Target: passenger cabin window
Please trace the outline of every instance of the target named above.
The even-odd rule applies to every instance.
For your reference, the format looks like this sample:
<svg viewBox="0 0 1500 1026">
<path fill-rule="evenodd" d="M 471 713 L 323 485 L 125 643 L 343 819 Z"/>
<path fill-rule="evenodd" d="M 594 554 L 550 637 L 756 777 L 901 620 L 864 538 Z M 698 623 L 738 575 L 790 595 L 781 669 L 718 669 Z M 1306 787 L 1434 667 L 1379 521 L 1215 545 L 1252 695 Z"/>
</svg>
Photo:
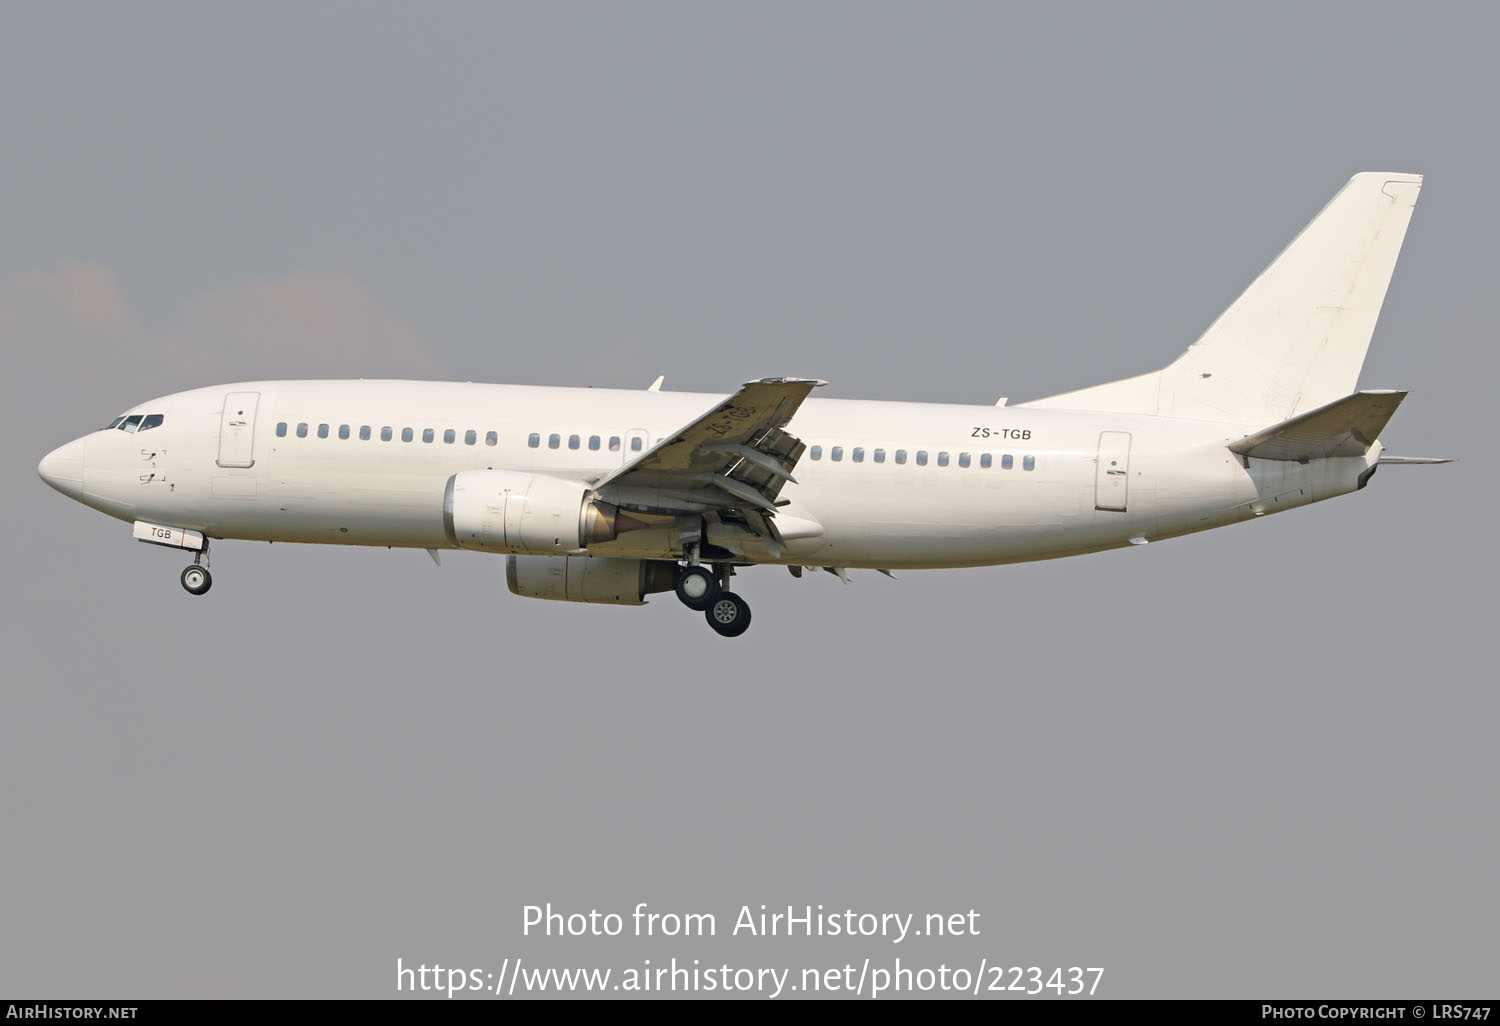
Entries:
<svg viewBox="0 0 1500 1026">
<path fill-rule="evenodd" d="M 1009 454 L 1004 454 L 1001 458 L 1001 468 L 1005 470 L 1009 470 L 1013 468 L 1013 456 Z"/>
<path fill-rule="evenodd" d="M 1035 468 L 1035 456 L 1031 455 L 1026 455 L 1023 460 L 1023 471 L 1033 471 Z"/>
<path fill-rule="evenodd" d="M 347 440 L 350 438 L 351 430 L 350 425 L 346 424 L 340 424 L 338 431 L 338 437 L 342 440 Z"/>
<path fill-rule="evenodd" d="M 381 440 L 387 442 L 391 441 L 393 437 L 393 428 L 390 426 L 383 426 L 381 429 L 380 436 Z"/>
<path fill-rule="evenodd" d="M 895 454 L 895 463 L 899 465 L 904 465 L 907 461 L 907 451 L 903 449 L 898 449 Z"/>
<path fill-rule="evenodd" d="M 949 465 L 949 453 L 945 451 L 942 451 L 938 453 L 937 465 L 945 467 Z"/>
<path fill-rule="evenodd" d="M 548 448 L 555 450 L 561 447 L 561 435 L 554 433 L 549 435 L 548 440 Z"/>
<path fill-rule="evenodd" d="M 415 436 L 413 428 L 409 427 L 403 427 L 401 435 L 401 441 L 408 443 L 412 442 Z"/>
<path fill-rule="evenodd" d="M 317 433 L 317 437 L 321 439 L 325 439 L 329 437 L 329 426 L 326 422 L 318 425 Z"/>
<path fill-rule="evenodd" d="M 455 430 L 450 428 L 445 430 L 443 437 L 444 444 L 454 444 L 456 441 L 456 434 Z"/>
<path fill-rule="evenodd" d="M 886 458 L 886 451 L 882 448 L 876 448 L 873 453 L 873 462 L 880 464 L 884 463 Z"/>
<path fill-rule="evenodd" d="M 959 467 L 964 468 L 970 467 L 971 463 L 971 454 L 967 452 L 959 453 L 958 462 Z"/>
<path fill-rule="evenodd" d="M 496 446 L 498 443 L 498 434 L 494 431 L 489 431 L 485 437 L 485 442 L 487 446 Z"/>
<path fill-rule="evenodd" d="M 852 450 L 851 457 L 853 462 L 862 463 L 864 459 L 865 451 L 862 447 L 856 447 Z"/>
<path fill-rule="evenodd" d="M 305 422 L 297 424 L 296 433 L 297 438 L 307 438 L 309 425 Z"/>
<path fill-rule="evenodd" d="M 608 443 L 608 448 L 610 452 L 616 452 L 620 450 L 621 446 L 621 440 L 619 436 L 611 436 Z"/>
<path fill-rule="evenodd" d="M 279 422 L 276 426 L 275 433 L 277 437 L 285 437 L 287 433 L 287 428 L 288 426 L 286 422 Z"/>
<path fill-rule="evenodd" d="M 925 466 L 928 461 L 928 453 L 924 450 L 919 450 L 916 454 L 916 464 L 920 466 Z"/>
<path fill-rule="evenodd" d="M 574 434 L 569 436 L 568 447 L 571 450 L 576 450 L 580 448 L 581 442 L 580 435 Z"/>
<path fill-rule="evenodd" d="M 598 451 L 601 446 L 601 437 L 597 435 L 591 435 L 588 442 L 588 447 L 590 451 Z"/>
<path fill-rule="evenodd" d="M 156 414 L 151 415 L 147 415 L 142 421 L 138 430 L 144 431 L 161 426 L 164 421 L 164 415 Z"/>
<path fill-rule="evenodd" d="M 360 426 L 359 435 L 360 440 L 367 441 L 371 439 L 371 427 L 367 425 Z"/>
<path fill-rule="evenodd" d="M 630 439 L 630 450 L 636 452 L 640 452 L 643 447 L 643 440 L 639 435 Z"/>
<path fill-rule="evenodd" d="M 992 465 L 992 454 L 988 453 L 981 454 L 980 465 L 982 469 L 989 469 Z"/>
<path fill-rule="evenodd" d="M 841 461 L 843 457 L 843 447 L 839 446 L 833 446 L 830 450 L 830 457 L 832 461 Z"/>
<path fill-rule="evenodd" d="M 540 445 L 540 433 L 530 433 L 528 440 L 528 446 L 532 448 L 538 448 Z"/>
<path fill-rule="evenodd" d="M 422 438 L 422 442 L 431 444 L 435 438 L 435 431 L 431 428 L 423 429 Z"/>
<path fill-rule="evenodd" d="M 822 449 L 821 445 L 814 445 L 809 449 L 810 460 L 817 461 L 821 460 L 822 454 Z"/>
<path fill-rule="evenodd" d="M 470 429 L 465 431 L 464 442 L 467 445 L 472 446 L 477 444 L 477 431 Z"/>
</svg>

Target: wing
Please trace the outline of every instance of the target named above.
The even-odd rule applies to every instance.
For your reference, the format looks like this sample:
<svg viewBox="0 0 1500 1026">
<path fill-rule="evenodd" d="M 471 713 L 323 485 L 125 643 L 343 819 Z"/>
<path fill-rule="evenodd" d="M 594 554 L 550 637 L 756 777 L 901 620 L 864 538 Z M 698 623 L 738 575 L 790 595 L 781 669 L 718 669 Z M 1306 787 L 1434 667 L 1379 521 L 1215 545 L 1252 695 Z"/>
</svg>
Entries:
<svg viewBox="0 0 1500 1026">
<path fill-rule="evenodd" d="M 651 513 L 689 513 L 731 509 L 759 515 L 774 511 L 777 496 L 806 447 L 802 441 L 783 430 L 812 389 L 826 383 L 815 379 L 773 378 L 750 382 L 711 410 L 598 482 L 595 488 L 602 499 L 623 507 Z"/>
</svg>

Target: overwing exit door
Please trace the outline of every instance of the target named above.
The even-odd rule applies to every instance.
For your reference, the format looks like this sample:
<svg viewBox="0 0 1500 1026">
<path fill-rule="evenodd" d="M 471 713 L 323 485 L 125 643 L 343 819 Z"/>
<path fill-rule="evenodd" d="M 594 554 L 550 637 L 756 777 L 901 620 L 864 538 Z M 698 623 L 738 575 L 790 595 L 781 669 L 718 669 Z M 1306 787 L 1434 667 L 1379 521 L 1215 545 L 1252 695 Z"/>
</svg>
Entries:
<svg viewBox="0 0 1500 1026">
<path fill-rule="evenodd" d="M 1131 433 L 1107 431 L 1100 434 L 1096 474 L 1096 509 L 1106 511 L 1127 511 Z"/>
<path fill-rule="evenodd" d="M 220 468 L 248 468 L 254 465 L 253 441 L 259 393 L 249 392 L 229 393 L 225 398 L 221 422 L 221 431 L 217 464 Z"/>
<path fill-rule="evenodd" d="M 626 433 L 622 454 L 622 464 L 627 464 L 640 457 L 648 446 L 648 432 L 643 429 L 631 429 Z"/>
</svg>

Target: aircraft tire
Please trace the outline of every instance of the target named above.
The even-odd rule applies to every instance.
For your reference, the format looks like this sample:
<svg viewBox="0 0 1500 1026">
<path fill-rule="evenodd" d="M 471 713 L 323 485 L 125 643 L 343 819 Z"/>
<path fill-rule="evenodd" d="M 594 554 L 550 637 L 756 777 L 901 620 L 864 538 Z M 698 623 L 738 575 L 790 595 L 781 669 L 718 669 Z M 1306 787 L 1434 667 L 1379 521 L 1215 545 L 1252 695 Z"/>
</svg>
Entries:
<svg viewBox="0 0 1500 1026">
<path fill-rule="evenodd" d="M 675 592 L 680 601 L 689 608 L 698 611 L 706 611 L 722 591 L 717 578 L 708 568 L 698 565 L 689 565 L 679 569 L 675 581 Z"/>
<path fill-rule="evenodd" d="M 212 583 L 212 577 L 208 570 L 201 565 L 195 564 L 187 567 L 182 573 L 180 578 L 183 588 L 189 593 L 196 596 L 202 595 L 210 590 Z"/>
<path fill-rule="evenodd" d="M 735 637 L 744 633 L 749 627 L 751 620 L 751 613 L 748 604 L 736 594 L 728 591 L 721 591 L 704 611 L 707 622 L 719 634 L 726 637 Z"/>
</svg>

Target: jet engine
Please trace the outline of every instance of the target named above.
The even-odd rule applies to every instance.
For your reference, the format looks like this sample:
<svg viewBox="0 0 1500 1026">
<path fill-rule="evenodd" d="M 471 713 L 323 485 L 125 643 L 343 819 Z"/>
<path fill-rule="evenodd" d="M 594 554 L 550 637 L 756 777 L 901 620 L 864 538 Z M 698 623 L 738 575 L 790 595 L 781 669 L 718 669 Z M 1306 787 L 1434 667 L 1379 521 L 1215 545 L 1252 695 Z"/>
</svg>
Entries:
<svg viewBox="0 0 1500 1026">
<path fill-rule="evenodd" d="M 507 581 L 510 592 L 523 597 L 566 601 L 641 605 L 646 594 L 674 590 L 676 564 L 670 561 L 604 557 L 570 556 L 511 556 L 507 560 Z"/>
<path fill-rule="evenodd" d="M 458 548 L 532 555 L 561 555 L 616 538 L 619 530 L 617 507 L 588 499 L 588 489 L 583 483 L 537 474 L 516 471 L 478 470 L 454 474 L 447 482 L 443 506 L 443 525 L 449 541 Z"/>
</svg>

